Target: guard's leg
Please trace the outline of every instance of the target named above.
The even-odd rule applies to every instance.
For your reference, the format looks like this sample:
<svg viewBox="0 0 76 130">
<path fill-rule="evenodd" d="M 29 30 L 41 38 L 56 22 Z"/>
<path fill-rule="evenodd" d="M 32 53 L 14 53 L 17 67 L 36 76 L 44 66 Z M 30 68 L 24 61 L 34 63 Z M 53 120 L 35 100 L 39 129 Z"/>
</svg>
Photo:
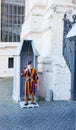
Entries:
<svg viewBox="0 0 76 130">
<path fill-rule="evenodd" d="M 34 102 L 34 93 L 32 91 L 31 98 L 31 102 Z"/>
<path fill-rule="evenodd" d="M 29 83 L 25 82 L 24 91 L 24 95 L 25 105 L 28 105 L 28 84 Z"/>
<path fill-rule="evenodd" d="M 31 102 L 32 104 L 36 104 L 34 101 L 34 92 L 32 92 L 31 95 Z"/>
<path fill-rule="evenodd" d="M 28 105 L 28 95 L 26 95 L 25 98 L 25 105 Z"/>
</svg>

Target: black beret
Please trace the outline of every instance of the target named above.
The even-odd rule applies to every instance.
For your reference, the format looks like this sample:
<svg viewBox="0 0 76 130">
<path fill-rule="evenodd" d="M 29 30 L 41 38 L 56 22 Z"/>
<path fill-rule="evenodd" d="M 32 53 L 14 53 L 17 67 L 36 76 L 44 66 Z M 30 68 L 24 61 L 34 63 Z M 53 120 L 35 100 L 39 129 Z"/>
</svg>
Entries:
<svg viewBox="0 0 76 130">
<path fill-rule="evenodd" d="M 32 64 L 32 61 L 30 61 L 29 60 L 28 65 Z"/>
</svg>

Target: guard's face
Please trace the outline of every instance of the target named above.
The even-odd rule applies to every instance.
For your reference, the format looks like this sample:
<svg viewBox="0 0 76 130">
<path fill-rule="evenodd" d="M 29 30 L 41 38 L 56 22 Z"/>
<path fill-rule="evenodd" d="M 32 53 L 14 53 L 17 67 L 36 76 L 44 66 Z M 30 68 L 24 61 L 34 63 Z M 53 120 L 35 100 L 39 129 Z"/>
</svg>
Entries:
<svg viewBox="0 0 76 130">
<path fill-rule="evenodd" d="M 32 64 L 29 64 L 28 67 L 30 70 L 32 68 Z"/>
</svg>

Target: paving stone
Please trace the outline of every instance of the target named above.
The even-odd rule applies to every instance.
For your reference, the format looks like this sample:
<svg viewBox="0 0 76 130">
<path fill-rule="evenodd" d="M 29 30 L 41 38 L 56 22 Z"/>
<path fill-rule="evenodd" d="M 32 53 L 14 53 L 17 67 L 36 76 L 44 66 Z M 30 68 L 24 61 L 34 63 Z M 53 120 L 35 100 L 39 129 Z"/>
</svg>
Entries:
<svg viewBox="0 0 76 130">
<path fill-rule="evenodd" d="M 70 101 L 54 101 L 48 102 L 44 100 L 41 100 L 37 103 L 39 103 L 39 107 L 37 108 L 21 108 L 19 104 L 12 101 L 12 85 L 13 79 L 11 78 L 7 78 L 9 79 L 1 80 L 0 81 L 0 130 L 75 130 L 76 123 L 75 119 L 76 107 L 76 102 Z"/>
</svg>

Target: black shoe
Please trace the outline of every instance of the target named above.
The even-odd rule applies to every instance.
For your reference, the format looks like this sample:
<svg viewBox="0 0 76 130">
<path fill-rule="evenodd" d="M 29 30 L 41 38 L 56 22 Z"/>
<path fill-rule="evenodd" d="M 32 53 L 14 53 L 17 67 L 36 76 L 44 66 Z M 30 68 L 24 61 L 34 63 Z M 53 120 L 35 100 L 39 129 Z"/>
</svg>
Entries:
<svg viewBox="0 0 76 130">
<path fill-rule="evenodd" d="M 36 103 L 34 102 L 32 102 L 30 103 L 36 105 Z"/>
<path fill-rule="evenodd" d="M 26 105 L 28 105 L 28 103 L 23 104 Z"/>
</svg>

